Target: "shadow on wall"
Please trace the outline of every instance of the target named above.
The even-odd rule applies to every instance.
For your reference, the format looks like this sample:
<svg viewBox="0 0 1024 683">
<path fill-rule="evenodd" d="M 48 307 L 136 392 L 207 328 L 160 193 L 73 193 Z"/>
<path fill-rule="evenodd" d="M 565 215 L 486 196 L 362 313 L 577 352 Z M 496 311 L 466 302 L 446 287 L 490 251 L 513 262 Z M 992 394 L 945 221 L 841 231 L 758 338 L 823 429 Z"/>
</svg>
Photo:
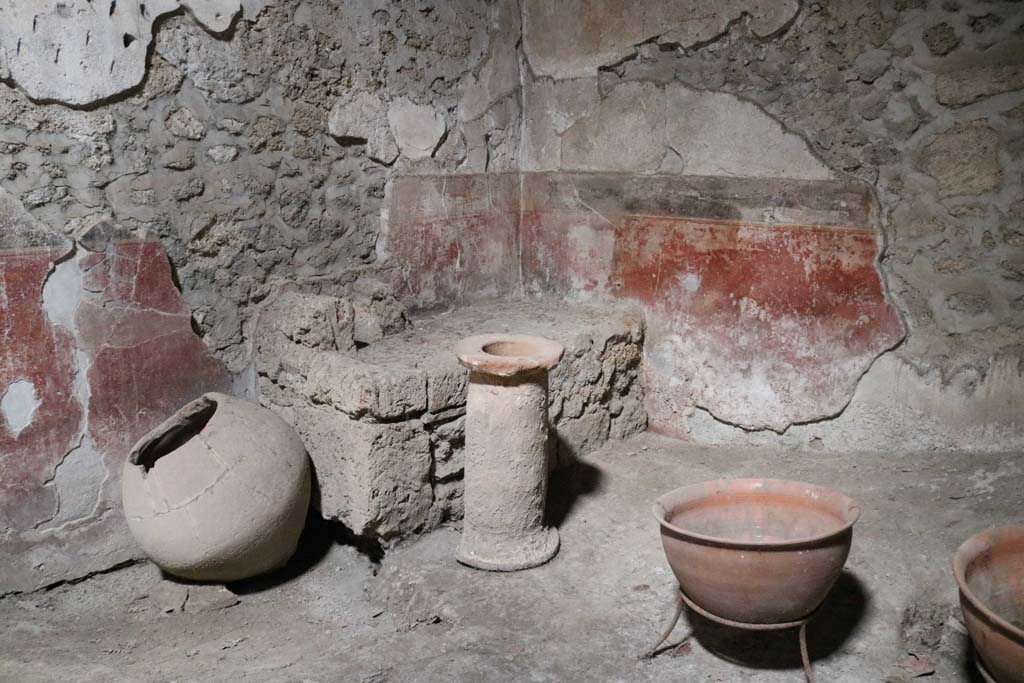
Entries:
<svg viewBox="0 0 1024 683">
<path fill-rule="evenodd" d="M 970 638 L 966 637 L 964 639 L 963 655 L 960 659 L 961 667 L 960 671 L 961 679 L 967 683 L 989 683 L 980 672 L 976 663 L 978 660 L 978 653 Z"/>
</svg>

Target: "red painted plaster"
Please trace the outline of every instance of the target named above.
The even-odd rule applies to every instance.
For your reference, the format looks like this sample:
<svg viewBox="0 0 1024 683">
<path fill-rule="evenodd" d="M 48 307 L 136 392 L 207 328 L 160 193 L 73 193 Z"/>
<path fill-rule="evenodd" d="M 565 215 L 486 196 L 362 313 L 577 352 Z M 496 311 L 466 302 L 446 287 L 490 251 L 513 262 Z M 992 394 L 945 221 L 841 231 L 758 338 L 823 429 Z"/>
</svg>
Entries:
<svg viewBox="0 0 1024 683">
<path fill-rule="evenodd" d="M 135 441 L 185 404 L 207 391 L 227 391 L 230 387 L 230 378 L 222 363 L 213 357 L 192 330 L 189 311 L 173 282 L 168 260 L 161 244 L 156 241 L 114 243 L 108 247 L 106 258 L 107 284 L 100 294 L 104 306 L 83 305 L 79 310 L 79 329 L 89 329 L 90 338 L 83 340 L 92 351 L 88 377 L 91 393 L 89 408 L 90 431 L 95 443 L 103 450 L 125 454 Z"/>
<path fill-rule="evenodd" d="M 692 403 L 711 410 L 717 417 L 746 426 L 784 428 L 789 422 L 806 420 L 841 409 L 869 361 L 902 338 L 903 327 L 895 308 L 886 300 L 875 264 L 880 244 L 876 230 L 784 225 L 761 225 L 699 219 L 626 215 L 599 222 L 592 214 L 526 213 L 521 223 L 526 291 L 545 291 L 568 295 L 581 293 L 640 302 L 648 311 L 647 372 L 652 428 L 679 436 L 684 433 L 686 407 Z"/>
<path fill-rule="evenodd" d="M 413 307 L 446 306 L 456 302 L 500 296 L 514 289 L 518 278 L 517 236 L 519 201 L 519 177 L 510 173 L 487 175 L 437 176 L 410 176 L 397 179 L 392 190 L 391 210 L 384 238 L 386 252 L 399 268 L 393 283 L 401 300 Z"/>
<path fill-rule="evenodd" d="M 31 382 L 40 403 L 30 424 L 15 436 L 8 428 L 5 419 L 0 422 L 0 528 L 26 529 L 36 520 L 53 514 L 57 501 L 52 491 L 40 489 L 41 484 L 50 478 L 63 457 L 76 443 L 82 409 L 74 394 L 74 340 L 67 331 L 51 325 L 41 307 L 43 286 L 55 260 L 61 257 L 67 249 L 27 249 L 23 252 L 7 251 L 0 254 L 0 397 L 13 384 L 21 380 Z"/>
<path fill-rule="evenodd" d="M 898 313 L 886 297 L 876 264 L 881 246 L 874 201 L 869 191 L 855 184 L 817 181 L 548 173 L 525 175 L 518 189 L 520 206 L 469 197 L 482 186 L 482 175 L 439 178 L 407 177 L 391 204 L 390 256 L 411 284 L 403 291 L 409 305 L 457 304 L 492 272 L 508 273 L 501 260 L 509 258 L 520 277 L 494 279 L 486 294 L 503 297 L 521 291 L 595 300 L 630 300 L 647 310 L 645 375 L 653 428 L 684 437 L 687 416 L 696 406 L 743 427 L 783 429 L 791 423 L 819 419 L 841 410 L 874 357 L 901 341 L 904 331 Z M 512 237 L 506 213 L 515 213 L 519 223 Z M 483 205 L 489 210 L 472 213 L 451 208 Z M 490 256 L 485 266 L 477 251 Z"/>
<path fill-rule="evenodd" d="M 60 462 L 85 438 L 89 438 L 111 476 L 108 486 L 114 490 L 130 445 L 181 406 L 206 391 L 229 391 L 232 381 L 224 365 L 212 356 L 192 330 L 189 311 L 174 285 L 167 257 L 159 241 L 112 241 L 101 254 L 83 251 L 58 267 L 80 269 L 83 291 L 63 293 L 78 301 L 72 330 L 52 322 L 43 307 L 43 287 L 61 250 L 13 249 L 0 253 L 0 337 L 5 341 L 0 361 L 0 393 L 13 382 L 23 378 L 34 384 L 41 402 L 29 426 L 16 437 L 0 423 L 0 526 L 22 532 L 47 522 L 57 511 L 56 491 L 50 483 Z M 84 372 L 86 407 L 78 401 L 75 377 Z"/>
</svg>

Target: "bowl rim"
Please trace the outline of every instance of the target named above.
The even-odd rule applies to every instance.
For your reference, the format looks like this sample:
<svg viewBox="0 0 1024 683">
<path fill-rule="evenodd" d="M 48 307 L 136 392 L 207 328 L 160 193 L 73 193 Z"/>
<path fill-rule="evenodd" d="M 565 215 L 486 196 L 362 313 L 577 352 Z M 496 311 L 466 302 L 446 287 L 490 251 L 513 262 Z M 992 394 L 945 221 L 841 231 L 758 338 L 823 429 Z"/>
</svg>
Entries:
<svg viewBox="0 0 1024 683">
<path fill-rule="evenodd" d="M 989 528 L 972 536 L 961 544 L 954 555 L 952 562 L 953 573 L 961 595 L 965 597 L 972 607 L 982 614 L 993 625 L 1006 632 L 1019 643 L 1024 644 L 1024 630 L 1015 626 L 995 612 L 970 589 L 966 577 L 967 568 L 974 559 L 991 547 L 998 537 L 1005 535 L 1018 536 L 1024 541 L 1024 524 L 1011 525 Z"/>
<path fill-rule="evenodd" d="M 720 547 L 738 549 L 781 550 L 815 545 L 848 532 L 859 518 L 862 509 L 854 500 L 842 492 L 825 486 L 801 481 L 764 478 L 728 478 L 707 481 L 676 488 L 658 497 L 653 506 L 653 512 L 663 531 L 667 529 L 689 540 Z M 810 489 L 835 499 L 841 507 L 846 507 L 842 519 L 842 525 L 831 531 L 807 537 L 775 541 L 741 541 L 715 536 L 711 536 L 684 529 L 669 522 L 666 516 L 683 500 L 690 494 L 702 492 L 709 486 L 726 487 L 752 487 L 750 492 L 757 493 L 752 488 L 759 485 Z M 669 500 L 675 503 L 668 505 Z"/>
</svg>

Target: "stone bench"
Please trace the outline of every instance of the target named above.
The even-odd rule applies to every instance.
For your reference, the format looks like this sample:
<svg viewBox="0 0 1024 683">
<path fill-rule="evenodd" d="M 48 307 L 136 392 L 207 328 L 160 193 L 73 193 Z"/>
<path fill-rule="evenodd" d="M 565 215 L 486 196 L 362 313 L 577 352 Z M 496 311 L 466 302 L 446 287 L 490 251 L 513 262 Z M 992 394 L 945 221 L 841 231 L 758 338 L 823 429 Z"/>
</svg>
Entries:
<svg viewBox="0 0 1024 683">
<path fill-rule="evenodd" d="M 628 305 L 587 305 L 537 299 L 469 305 L 444 313 L 413 317 L 405 330 L 358 348 L 352 336 L 358 317 L 347 300 L 285 291 L 264 307 L 256 326 L 255 351 L 261 400 L 296 428 L 311 454 L 319 490 L 315 502 L 325 518 L 341 521 L 355 533 L 386 539 L 425 530 L 461 516 L 463 431 L 467 376 L 450 349 L 459 338 L 485 332 L 511 332 L 546 336 L 566 345 L 565 357 L 550 375 L 550 410 L 554 462 L 563 464 L 582 457 L 612 438 L 622 438 L 644 430 L 647 421 L 640 375 L 644 325 L 640 310 Z"/>
</svg>

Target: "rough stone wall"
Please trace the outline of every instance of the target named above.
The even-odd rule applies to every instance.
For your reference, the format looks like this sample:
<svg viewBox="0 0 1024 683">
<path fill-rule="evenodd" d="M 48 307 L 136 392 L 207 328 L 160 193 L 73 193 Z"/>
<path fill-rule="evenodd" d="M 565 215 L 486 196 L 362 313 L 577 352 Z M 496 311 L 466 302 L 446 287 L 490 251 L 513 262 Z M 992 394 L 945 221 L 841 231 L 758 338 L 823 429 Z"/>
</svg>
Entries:
<svg viewBox="0 0 1024 683">
<path fill-rule="evenodd" d="M 355 344 L 368 344 L 405 327 L 375 248 L 388 181 L 397 174 L 500 170 L 516 167 L 521 116 L 517 51 L 520 15 L 516 2 L 463 0 L 215 0 L 156 0 L 0 2 L 0 311 L 0 327 L 34 339 L 0 347 L 0 550 L 12 563 L 0 563 L 0 593 L 72 579 L 136 556 L 118 515 L 119 467 L 133 439 L 202 390 L 233 386 L 223 366 L 242 377 L 238 391 L 255 389 L 246 340 L 256 306 L 285 282 L 350 300 Z M 99 282 L 108 261 L 126 269 L 112 294 Z M 109 249 L 80 241 L 113 228 L 118 236 Z M 189 370 L 153 384 L 169 363 Z M 166 351 L 172 342 L 190 346 L 191 360 Z M 58 324 L 49 326 L 40 306 L 52 302 Z M 149 309 L 167 301 L 176 307 L 162 319 Z M 160 291 L 161 300 L 135 302 Z M 177 336 L 161 335 L 161 323 Z"/>
<path fill-rule="evenodd" d="M 1024 442 L 1021 419 L 1024 318 L 1024 5 L 982 0 L 866 0 L 855 2 L 648 0 L 642 3 L 527 0 L 267 0 L 147 3 L 119 0 L 118 5 L 74 0 L 18 4 L 0 1 L 0 187 L 51 233 L 80 236 L 106 220 L 133 235 L 156 234 L 166 247 L 197 329 L 208 347 L 236 373 L 249 366 L 253 311 L 283 283 L 351 300 L 356 347 L 402 327 L 393 296 L 394 273 L 375 247 L 396 175 L 517 171 L 598 171 L 776 178 L 809 181 L 861 179 L 878 194 L 885 250 L 878 268 L 909 329 L 906 342 L 874 363 L 838 418 L 792 426 L 782 437 L 795 445 L 841 449 L 850 445 L 1004 447 Z M 6 437 L 25 438 L 33 398 L 20 375 L 3 384 Z M 775 434 L 738 430 L 697 409 L 686 425 L 694 438 L 726 442 L 777 439 Z M 61 253 L 32 272 L 57 298 L 75 295 L 46 273 Z M 43 36 L 22 54 L 17 36 L 39 31 Z M 117 73 L 97 77 L 93 66 L 113 57 Z M 55 579 L 75 576 L 85 565 L 68 562 Z M 106 563 L 101 551 L 89 559 L 87 572 Z M 24 11 L 41 6 L 39 22 Z"/>
<path fill-rule="evenodd" d="M 125 229 L 149 229 L 164 241 L 204 341 L 237 372 L 248 364 L 243 341 L 253 308 L 281 281 L 298 281 L 315 288 L 327 283 L 341 294 L 379 290 L 380 270 L 374 249 L 388 180 L 397 173 L 502 170 L 516 166 L 520 126 L 519 77 L 515 46 L 519 38 L 519 10 L 516 2 L 456 0 L 351 1 L 309 0 L 245 4 L 227 32 L 211 34 L 187 12 L 173 12 L 158 22 L 148 69 L 138 86 L 82 109 L 33 102 L 26 94 L 56 100 L 56 94 L 32 90 L 11 54 L 13 23 L 0 38 L 0 45 L 8 54 L 6 69 L 0 66 L 0 187 L 17 196 L 37 219 L 66 232 L 106 217 Z M 120 0 L 113 18 L 138 10 L 138 3 Z M 81 103 L 96 94 L 66 94 L 64 101 Z M 113 94 L 125 85 L 99 83 Z M 147 14 L 167 3 L 148 3 Z"/>
<path fill-rule="evenodd" d="M 847 449 L 851 444 L 881 446 L 883 433 L 902 446 L 997 447 L 1024 442 L 1024 425 L 1019 417 L 1024 403 L 1024 240 L 1021 235 L 1024 216 L 1024 8 L 1020 3 L 959 0 L 879 0 L 795 3 L 647 2 L 641 12 L 619 12 L 613 3 L 553 3 L 524 2 L 524 96 L 526 120 L 522 158 L 526 170 L 593 170 L 798 178 L 835 177 L 860 179 L 873 187 L 880 201 L 884 251 L 878 268 L 909 329 L 905 343 L 873 365 L 844 416 L 795 428 L 785 437 L 795 445 Z M 695 439 L 756 442 L 778 438 L 735 429 L 698 410 L 686 427 Z M 576 22 L 605 28 L 600 34 L 583 31 L 576 41 L 562 41 L 544 26 Z"/>
</svg>

